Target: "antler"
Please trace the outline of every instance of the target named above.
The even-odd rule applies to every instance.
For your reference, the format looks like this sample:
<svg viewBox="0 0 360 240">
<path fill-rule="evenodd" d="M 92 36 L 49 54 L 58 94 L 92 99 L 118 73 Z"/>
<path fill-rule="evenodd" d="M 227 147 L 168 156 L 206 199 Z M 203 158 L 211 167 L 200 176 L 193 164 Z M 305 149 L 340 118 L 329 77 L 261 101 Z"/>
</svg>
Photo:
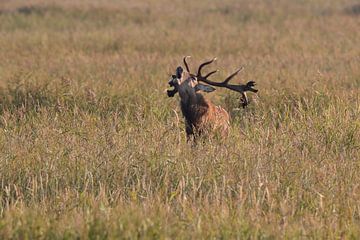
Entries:
<svg viewBox="0 0 360 240">
<path fill-rule="evenodd" d="M 187 62 L 186 59 L 192 57 L 190 56 L 185 56 L 183 59 L 184 64 L 188 73 L 190 73 L 190 70 Z"/>
<path fill-rule="evenodd" d="M 211 60 L 203 63 L 199 66 L 198 71 L 196 77 L 198 80 L 213 86 L 220 87 L 224 87 L 234 91 L 239 92 L 242 96 L 242 104 L 244 108 L 249 102 L 246 95 L 245 91 L 250 91 L 255 93 L 259 91 L 255 89 L 254 90 L 255 83 L 254 81 L 250 81 L 246 84 L 245 85 L 241 84 L 229 84 L 229 81 L 241 71 L 245 68 L 242 67 L 240 68 L 230 75 L 222 82 L 214 82 L 210 80 L 207 78 L 217 72 L 219 71 L 217 70 L 213 71 L 204 76 L 202 75 L 201 71 L 203 67 L 212 63 L 217 59 L 215 57 Z M 184 61 L 184 63 L 186 58 L 185 56 Z"/>
</svg>

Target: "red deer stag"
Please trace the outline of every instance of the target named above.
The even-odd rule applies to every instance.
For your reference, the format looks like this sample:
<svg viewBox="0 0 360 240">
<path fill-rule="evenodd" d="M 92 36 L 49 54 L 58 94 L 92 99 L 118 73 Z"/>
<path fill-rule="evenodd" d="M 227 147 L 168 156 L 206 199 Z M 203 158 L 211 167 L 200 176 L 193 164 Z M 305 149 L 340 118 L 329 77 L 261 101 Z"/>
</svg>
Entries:
<svg viewBox="0 0 360 240">
<path fill-rule="evenodd" d="M 242 106 L 245 107 L 249 103 L 246 95 L 246 91 L 256 92 L 259 91 L 253 88 L 256 82 L 250 81 L 245 85 L 237 84 L 229 84 L 229 81 L 240 72 L 243 68 L 239 69 L 229 76 L 222 82 L 213 82 L 207 78 L 219 70 L 212 71 L 205 75 L 201 72 L 203 67 L 210 64 L 216 60 L 216 58 L 206 62 L 202 63 L 199 67 L 196 75 L 191 73 L 186 60 L 189 56 L 183 58 L 183 60 L 186 70 L 185 72 L 181 66 L 177 67 L 176 72 L 169 81 L 169 85 L 175 89 L 167 90 L 168 97 L 172 97 L 177 93 L 179 93 L 181 110 L 185 119 L 185 123 L 187 138 L 189 140 L 193 137 L 199 136 L 205 132 L 219 132 L 223 137 L 227 135 L 229 130 L 229 124 L 230 117 L 226 110 L 219 106 L 216 106 L 204 97 L 199 91 L 210 92 L 216 90 L 211 86 L 222 87 L 238 92 L 242 95 Z M 208 84 L 206 85 L 199 82 L 201 82 Z"/>
</svg>

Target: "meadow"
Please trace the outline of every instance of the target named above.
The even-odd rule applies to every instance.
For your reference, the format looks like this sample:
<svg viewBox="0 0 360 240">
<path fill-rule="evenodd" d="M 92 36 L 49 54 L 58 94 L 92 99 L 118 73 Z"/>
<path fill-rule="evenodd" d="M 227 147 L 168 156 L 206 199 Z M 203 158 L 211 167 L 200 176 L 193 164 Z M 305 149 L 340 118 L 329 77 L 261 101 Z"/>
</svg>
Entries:
<svg viewBox="0 0 360 240">
<path fill-rule="evenodd" d="M 0 239 L 309 239 L 360 239 L 360 231 L 360 4 L 353 0 L 212 0 L 190 1 L 141 0 L 137 1 L 113 0 L 60 1 L 48 0 L 0 0 Z M 212 139 L 193 148 L 187 143 L 178 98 L 167 98 L 168 79 L 185 55 L 191 55 L 191 68 L 195 70 L 200 62 L 216 56 L 218 60 L 212 67 L 222 70 L 212 80 L 220 80 L 240 66 L 245 68 L 234 82 L 256 81 L 260 93 L 249 95 L 251 102 L 247 109 L 239 109 L 239 94 L 220 89 L 205 96 L 229 111 L 232 118 L 230 135 L 226 140 Z"/>
</svg>

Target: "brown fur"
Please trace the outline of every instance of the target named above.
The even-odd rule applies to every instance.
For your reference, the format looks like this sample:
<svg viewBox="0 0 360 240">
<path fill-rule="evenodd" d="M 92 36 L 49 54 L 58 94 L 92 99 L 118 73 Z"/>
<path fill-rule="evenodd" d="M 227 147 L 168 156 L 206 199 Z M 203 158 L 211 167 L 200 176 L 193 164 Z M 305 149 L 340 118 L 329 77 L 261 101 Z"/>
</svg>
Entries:
<svg viewBox="0 0 360 240">
<path fill-rule="evenodd" d="M 226 110 L 219 106 L 216 106 L 206 99 L 204 97 L 202 94 L 193 92 L 196 94 L 192 97 L 182 98 L 180 103 L 181 107 L 182 113 L 185 119 L 185 123 L 186 131 L 188 139 L 192 136 L 196 136 L 217 132 L 223 137 L 225 137 L 228 135 L 229 127 L 229 115 Z"/>
</svg>

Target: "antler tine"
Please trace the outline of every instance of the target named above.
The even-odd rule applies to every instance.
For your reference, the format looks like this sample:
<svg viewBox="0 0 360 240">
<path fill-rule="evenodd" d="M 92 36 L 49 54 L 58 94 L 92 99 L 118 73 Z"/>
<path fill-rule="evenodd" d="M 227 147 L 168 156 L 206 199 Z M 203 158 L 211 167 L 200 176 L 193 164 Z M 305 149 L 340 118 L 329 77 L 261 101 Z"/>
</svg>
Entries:
<svg viewBox="0 0 360 240">
<path fill-rule="evenodd" d="M 244 109 L 249 103 L 249 102 L 246 92 L 243 92 L 241 93 L 242 97 L 241 98 L 240 97 L 241 105 Z"/>
<path fill-rule="evenodd" d="M 203 77 L 206 78 L 207 78 L 213 74 L 218 72 L 220 70 L 215 70 L 209 73 L 205 76 Z"/>
<path fill-rule="evenodd" d="M 211 60 L 203 63 L 199 66 L 197 76 L 202 76 L 201 73 L 202 68 L 207 65 L 211 64 L 212 62 L 216 61 L 217 58 L 216 57 Z M 209 77 L 211 75 L 216 72 L 211 72 L 211 74 L 209 75 L 208 73 Z"/>
<path fill-rule="evenodd" d="M 184 64 L 188 73 L 190 73 L 190 70 L 187 62 L 186 59 L 192 57 L 190 56 L 185 56 L 183 59 Z"/>
<path fill-rule="evenodd" d="M 242 66 L 240 67 L 242 68 L 240 68 L 226 78 L 223 82 L 225 84 L 226 84 L 235 76 L 245 68 Z"/>
</svg>

